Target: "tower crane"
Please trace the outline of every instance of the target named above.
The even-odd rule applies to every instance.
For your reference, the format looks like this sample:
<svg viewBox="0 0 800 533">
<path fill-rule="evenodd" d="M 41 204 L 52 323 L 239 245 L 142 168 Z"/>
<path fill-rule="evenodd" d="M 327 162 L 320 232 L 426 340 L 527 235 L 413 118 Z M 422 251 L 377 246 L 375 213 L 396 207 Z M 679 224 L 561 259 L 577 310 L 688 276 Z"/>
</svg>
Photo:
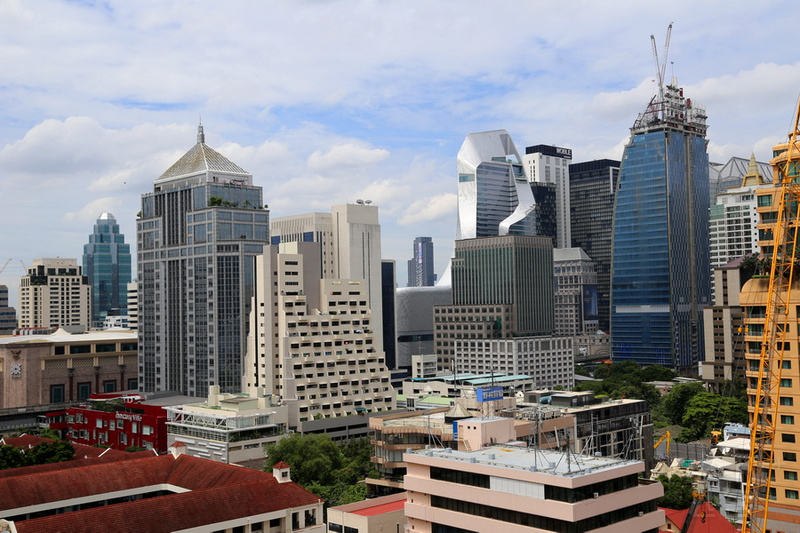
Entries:
<svg viewBox="0 0 800 533">
<path fill-rule="evenodd" d="M 664 96 L 664 90 L 663 92 L 665 71 L 673 23 L 670 23 L 667 30 L 663 52 L 663 61 L 659 62 L 655 36 L 651 34 L 651 40 L 652 48 L 656 71 L 659 96 L 659 102 L 663 102 Z"/>
<path fill-rule="evenodd" d="M 0 274 L 2 274 L 5 269 L 12 260 L 10 257 L 3 265 L 4 266 L 0 267 Z"/>
<path fill-rule="evenodd" d="M 792 298 L 792 283 L 799 280 L 795 267 L 800 255 L 796 254 L 799 221 L 798 210 L 800 203 L 800 148 L 798 144 L 800 132 L 800 101 L 798 104 L 786 151 L 775 156 L 772 161 L 774 175 L 773 182 L 776 189 L 777 217 L 773 232 L 773 245 L 765 317 L 754 402 L 752 407 L 750 452 L 742 524 L 742 533 L 766 533 L 774 457 L 773 448 L 779 416 L 781 377 L 791 304 L 798 300 Z"/>
</svg>

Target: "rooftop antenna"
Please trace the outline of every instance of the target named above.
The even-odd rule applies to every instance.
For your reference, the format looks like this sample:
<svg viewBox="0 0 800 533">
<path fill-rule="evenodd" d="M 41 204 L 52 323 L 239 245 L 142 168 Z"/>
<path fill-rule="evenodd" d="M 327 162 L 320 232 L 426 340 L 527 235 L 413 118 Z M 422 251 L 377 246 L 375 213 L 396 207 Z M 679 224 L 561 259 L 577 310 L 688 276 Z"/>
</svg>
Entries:
<svg viewBox="0 0 800 533">
<path fill-rule="evenodd" d="M 666 64 L 667 60 L 671 34 L 673 23 L 671 22 L 668 27 L 666 35 L 663 53 L 663 61 L 659 63 L 656 41 L 654 35 L 651 34 L 651 40 L 653 56 L 656 70 L 656 79 L 658 86 L 658 93 L 659 101 L 663 112 L 664 88 L 664 80 Z"/>
</svg>

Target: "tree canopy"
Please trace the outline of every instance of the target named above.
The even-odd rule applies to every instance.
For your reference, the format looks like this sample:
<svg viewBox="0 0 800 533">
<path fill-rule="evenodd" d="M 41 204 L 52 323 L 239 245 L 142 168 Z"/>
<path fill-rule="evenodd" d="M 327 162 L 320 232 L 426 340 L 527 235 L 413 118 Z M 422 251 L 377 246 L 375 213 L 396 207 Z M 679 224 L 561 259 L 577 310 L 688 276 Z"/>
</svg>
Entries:
<svg viewBox="0 0 800 533">
<path fill-rule="evenodd" d="M 361 482 L 366 477 L 374 477 L 376 473 L 370 460 L 371 450 L 368 438 L 354 439 L 343 445 L 336 445 L 327 434 L 309 434 L 303 435 L 296 433 L 266 447 L 267 460 L 266 464 L 268 469 L 282 460 L 291 467 L 291 479 L 325 500 L 327 505 L 334 506 L 363 500 L 366 496 L 366 486 Z"/>
<path fill-rule="evenodd" d="M 5 445 L 0 445 L 0 470 L 19 467 L 61 462 L 74 459 L 74 447 L 70 442 L 62 440 L 55 440 L 40 443 L 27 450 L 20 447 Z"/>
<path fill-rule="evenodd" d="M 675 373 L 664 367 L 656 365 L 655 366 L 641 367 L 637 362 L 627 361 L 626 362 L 610 364 L 610 369 L 603 365 L 596 367 L 594 371 L 594 377 L 602 381 L 591 381 L 578 383 L 572 390 L 577 391 L 593 391 L 598 396 L 608 396 L 616 399 L 627 398 L 646 400 L 651 407 L 657 405 L 661 398 L 660 393 L 652 386 L 645 382 L 671 379 L 675 378 Z"/>
<path fill-rule="evenodd" d="M 683 418 L 689 401 L 696 395 L 705 391 L 703 384 L 698 382 L 684 383 L 673 386 L 667 395 L 663 398 L 661 408 L 671 424 L 682 424 Z"/>
<path fill-rule="evenodd" d="M 691 478 L 687 476 L 682 476 L 674 474 L 670 477 L 664 474 L 660 474 L 657 479 L 664 485 L 664 495 L 658 501 L 658 506 L 676 510 L 680 510 L 689 508 L 693 500 L 693 487 Z"/>
<path fill-rule="evenodd" d="M 721 429 L 726 422 L 747 423 L 748 419 L 747 408 L 747 402 L 743 400 L 714 394 L 706 392 L 700 392 L 691 398 L 686 406 L 682 421 L 684 428 L 676 440 L 683 442 L 688 442 L 699 439 L 709 437 L 713 429 Z"/>
</svg>

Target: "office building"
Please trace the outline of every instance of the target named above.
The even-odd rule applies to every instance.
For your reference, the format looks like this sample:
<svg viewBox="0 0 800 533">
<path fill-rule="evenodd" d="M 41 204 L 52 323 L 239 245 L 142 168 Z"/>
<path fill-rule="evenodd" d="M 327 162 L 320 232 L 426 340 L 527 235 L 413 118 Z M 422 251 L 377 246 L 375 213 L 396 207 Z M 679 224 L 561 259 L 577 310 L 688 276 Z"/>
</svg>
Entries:
<svg viewBox="0 0 800 533">
<path fill-rule="evenodd" d="M 434 248 L 432 239 L 429 237 L 415 237 L 412 250 L 412 258 L 408 262 L 408 277 L 407 286 L 412 287 L 433 286 L 436 280 L 436 276 L 434 270 Z"/>
<path fill-rule="evenodd" d="M 702 309 L 711 303 L 709 242 L 708 237 L 709 184 L 705 110 L 683 96 L 683 91 L 674 79 L 638 118 L 631 129 L 631 137 L 623 156 L 614 216 L 611 327 L 614 360 L 654 364 L 695 371 L 704 354 Z"/>
<path fill-rule="evenodd" d="M 393 370 L 397 369 L 397 341 L 396 294 L 397 287 L 396 270 L 396 264 L 394 260 L 381 260 L 381 304 L 382 308 L 381 317 L 382 321 L 381 328 L 382 343 L 386 361 L 386 365 L 389 370 Z"/>
<path fill-rule="evenodd" d="M 732 188 L 739 187 L 742 182 L 742 178 L 747 174 L 753 173 L 752 171 L 749 158 L 731 157 L 727 162 L 723 163 L 709 162 L 710 197 L 711 205 L 715 204 L 716 197 L 721 194 L 725 194 L 728 189 Z M 766 180 L 771 181 L 772 171 L 769 163 L 757 162 L 757 173 L 765 177 Z"/>
<path fill-rule="evenodd" d="M 0 336 L 5 335 L 11 335 L 17 326 L 17 319 L 16 308 L 9 306 L 8 287 L 5 285 L 0 285 Z"/>
<path fill-rule="evenodd" d="M 139 307 L 138 290 L 138 281 L 134 280 L 126 285 L 127 295 L 127 310 L 128 328 L 132 330 L 137 330 L 138 328 Z"/>
<path fill-rule="evenodd" d="M 88 328 L 91 323 L 91 288 L 76 259 L 58 258 L 34 259 L 33 266 L 27 268 L 27 273 L 21 278 L 19 295 L 20 301 L 19 328 L 44 328 L 74 326 L 78 325 Z"/>
<path fill-rule="evenodd" d="M 102 326 L 105 317 L 123 315 L 127 313 L 127 285 L 131 280 L 131 260 L 130 245 L 125 243 L 124 235 L 120 234 L 119 225 L 111 213 L 103 213 L 97 220 L 89 239 L 89 243 L 84 245 L 83 258 L 83 272 L 87 277 L 91 286 L 92 318 L 91 326 L 96 328 Z"/>
<path fill-rule="evenodd" d="M 288 424 L 291 429 L 296 429 L 304 422 L 317 418 L 328 418 L 393 409 L 394 395 L 384 354 L 379 348 L 379 336 L 375 330 L 376 321 L 369 306 L 367 281 L 323 278 L 320 270 L 321 245 L 313 242 L 288 242 L 265 247 L 262 255 L 256 258 L 256 288 L 251 339 L 248 345 L 246 370 L 242 387 L 253 397 L 279 395 L 289 407 Z"/>
<path fill-rule="evenodd" d="M 532 449 L 509 442 L 513 437 L 513 419 L 483 417 L 457 420 L 460 449 L 432 448 L 403 454 L 403 459 L 407 464 L 404 486 L 407 492 L 406 515 L 410 529 L 423 532 L 450 531 L 492 532 L 499 531 L 617 531 L 651 533 L 664 523 L 664 512 L 657 508 L 657 499 L 664 494 L 661 484 L 639 484 L 638 475 L 645 470 L 643 462 L 578 454 L 569 451 Z M 485 445 L 490 442 L 506 443 L 502 445 Z"/>
<path fill-rule="evenodd" d="M 205 396 L 210 385 L 219 385 L 222 392 L 238 392 L 241 385 L 243 356 L 245 352 L 249 310 L 253 286 L 252 271 L 253 257 L 263 252 L 263 244 L 268 243 L 269 214 L 263 203 L 261 187 L 255 186 L 251 175 L 206 144 L 202 126 L 199 126 L 196 144 L 154 182 L 154 191 L 143 195 L 141 215 L 137 222 L 139 304 L 140 391 L 169 390 L 192 396 Z"/>
<path fill-rule="evenodd" d="M 389 533 L 404 530 L 406 522 L 404 511 L 406 500 L 406 493 L 401 493 L 376 498 L 372 498 L 359 502 L 329 508 L 327 512 L 328 520 L 328 532 L 332 533 L 381 532 Z"/>
<path fill-rule="evenodd" d="M 321 247 L 321 254 L 319 259 L 322 279 L 361 279 L 367 282 L 369 308 L 378 334 L 375 339 L 377 351 L 383 351 L 384 333 L 377 329 L 383 323 L 381 245 L 381 237 L 378 211 L 378 207 L 365 200 L 358 200 L 356 204 L 348 204 L 333 206 L 330 213 L 312 213 L 276 218 L 271 221 L 271 245 L 289 242 L 312 242 L 319 243 Z M 393 339 L 386 341 L 394 343 Z"/>
<path fill-rule="evenodd" d="M 437 285 L 430 287 L 414 287 L 398 288 L 396 292 L 397 336 L 397 368 L 411 369 L 413 356 L 435 353 L 434 333 L 435 329 L 434 320 L 434 307 L 439 306 L 447 306 L 452 304 L 452 291 L 450 286 L 441 286 Z"/>
<path fill-rule="evenodd" d="M 489 372 L 496 362 L 485 358 L 484 350 L 497 348 L 477 342 L 477 339 L 514 339 L 514 359 L 505 358 L 504 371 L 516 372 L 510 368 L 527 367 L 534 357 L 533 353 L 518 350 L 524 346 L 533 347 L 539 342 L 517 345 L 525 337 L 551 336 L 555 330 L 552 249 L 551 238 L 545 237 L 506 235 L 456 241 L 452 268 L 452 306 L 435 306 L 434 313 L 436 351 L 439 371 L 465 370 L 463 364 L 478 372 Z M 461 352 L 466 348 L 470 348 L 469 352 Z M 568 342 L 571 356 L 571 342 Z"/>
<path fill-rule="evenodd" d="M 597 274 L 598 325 L 601 331 L 610 333 L 611 267 L 614 206 L 619 178 L 620 162 L 607 159 L 586 162 L 569 165 L 572 246 L 583 250 L 594 263 Z"/>
<path fill-rule="evenodd" d="M 530 182 L 550 183 L 555 185 L 556 195 L 556 209 L 557 227 L 554 248 L 568 248 L 572 246 L 571 223 L 572 214 L 570 184 L 570 166 L 572 159 L 572 149 L 546 145 L 526 146 L 523 162 L 524 169 Z"/>
<path fill-rule="evenodd" d="M 324 533 L 323 500 L 291 481 L 289 464 L 278 463 L 271 473 L 216 462 L 180 454 L 181 446 L 174 448 L 171 454 L 156 456 L 150 452 L 106 459 L 100 458 L 8 470 L 0 480 L 0 518 L 12 532 L 23 533 L 50 531 L 80 531 L 84 533 L 144 533 L 233 531 L 243 533 L 304 531 L 310 533 Z"/>
<path fill-rule="evenodd" d="M 554 268 L 555 310 L 555 335 L 570 336 L 589 335 L 595 333 L 598 329 L 598 315 L 597 276 L 593 262 L 587 254 L 579 248 L 562 248 L 553 250 Z"/>
</svg>

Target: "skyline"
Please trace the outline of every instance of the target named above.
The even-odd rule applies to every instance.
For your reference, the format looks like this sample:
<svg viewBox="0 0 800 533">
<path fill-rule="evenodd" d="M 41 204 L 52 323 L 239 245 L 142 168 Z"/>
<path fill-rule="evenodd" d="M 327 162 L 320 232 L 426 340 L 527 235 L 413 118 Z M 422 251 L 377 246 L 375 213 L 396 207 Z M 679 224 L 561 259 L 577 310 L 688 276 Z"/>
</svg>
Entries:
<svg viewBox="0 0 800 533">
<path fill-rule="evenodd" d="M 456 227 L 456 154 L 468 133 L 506 128 L 520 151 L 538 143 L 572 148 L 573 164 L 599 158 L 620 159 L 634 121 L 656 91 L 650 33 L 662 54 L 667 25 L 674 22 L 667 66 L 668 80 L 674 74 L 688 97 L 708 111 L 710 161 L 723 163 L 733 156 L 769 161 L 772 146 L 786 138 L 800 86 L 800 61 L 791 62 L 793 21 L 800 8 L 784 3 L 708 2 L 699 8 L 685 0 L 670 3 L 671 12 L 651 13 L 653 7 L 628 1 L 609 7 L 576 1 L 567 12 L 558 5 L 517 1 L 492 6 L 476 1 L 453 4 L 353 2 L 274 2 L 253 7 L 242 1 L 216 5 L 142 3 L 114 5 L 92 2 L 45 1 L 34 4 L 0 0 L 4 68 L 0 86 L 6 106 L 0 107 L 0 198 L 3 206 L 0 222 L 8 229 L 0 261 L 12 260 L 0 278 L 9 287 L 15 307 L 22 261 L 29 267 L 37 257 L 79 258 L 94 221 L 105 211 L 114 214 L 128 242 L 132 242 L 142 193 L 193 145 L 201 116 L 209 145 L 253 175 L 273 218 L 329 209 L 333 205 L 369 198 L 380 208 L 383 257 L 398 262 L 398 286 L 405 286 L 405 265 L 414 237 L 431 236 L 437 249 L 435 270 L 440 278 L 452 253 Z"/>
</svg>

